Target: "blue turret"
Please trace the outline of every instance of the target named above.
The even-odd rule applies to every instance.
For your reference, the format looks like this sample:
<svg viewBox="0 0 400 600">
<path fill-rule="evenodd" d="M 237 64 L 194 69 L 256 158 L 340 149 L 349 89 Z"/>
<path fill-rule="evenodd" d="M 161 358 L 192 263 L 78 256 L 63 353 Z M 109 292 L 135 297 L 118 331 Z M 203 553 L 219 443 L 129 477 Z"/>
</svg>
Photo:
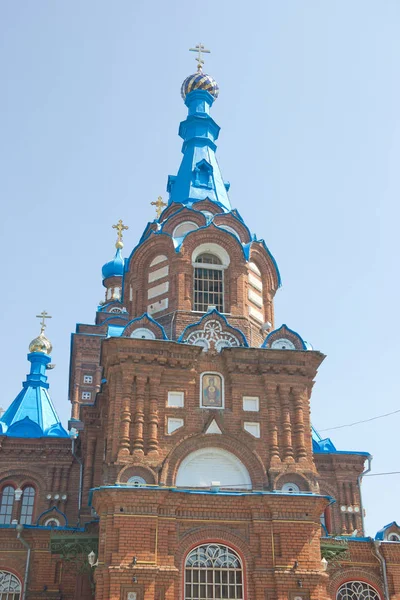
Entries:
<svg viewBox="0 0 400 600">
<path fill-rule="evenodd" d="M 218 86 L 213 78 L 205 74 L 199 69 L 198 73 L 190 76 L 184 81 L 181 90 L 182 96 L 188 109 L 187 119 L 180 124 L 179 134 L 184 141 L 182 149 L 183 157 L 177 176 L 169 176 L 167 190 L 170 196 L 169 203 L 175 202 L 189 205 L 207 198 L 218 203 L 225 211 L 230 211 L 231 207 L 228 195 L 230 184 L 224 181 L 216 157 L 216 142 L 219 134 L 220 128 L 210 115 L 210 108 L 218 95 Z"/>
<path fill-rule="evenodd" d="M 7 410 L 0 419 L 0 435 L 21 438 L 60 437 L 69 437 L 61 423 L 48 392 L 49 385 L 47 381 L 46 370 L 51 360 L 50 354 L 52 350 L 51 344 L 44 334 L 44 324 L 42 324 L 42 330 L 39 336 L 32 341 L 29 348 L 30 352 L 27 357 L 31 364 L 31 368 L 26 380 L 23 384 L 23 388 Z"/>
</svg>

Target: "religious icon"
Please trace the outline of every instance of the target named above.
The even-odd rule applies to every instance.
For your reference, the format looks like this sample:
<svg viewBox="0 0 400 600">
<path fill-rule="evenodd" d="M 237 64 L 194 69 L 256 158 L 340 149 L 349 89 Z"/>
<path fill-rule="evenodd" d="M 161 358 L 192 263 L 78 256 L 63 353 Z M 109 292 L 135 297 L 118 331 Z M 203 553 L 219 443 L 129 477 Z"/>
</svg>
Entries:
<svg viewBox="0 0 400 600">
<path fill-rule="evenodd" d="M 223 392 L 222 377 L 217 374 L 207 373 L 202 375 L 202 407 L 223 408 Z"/>
</svg>

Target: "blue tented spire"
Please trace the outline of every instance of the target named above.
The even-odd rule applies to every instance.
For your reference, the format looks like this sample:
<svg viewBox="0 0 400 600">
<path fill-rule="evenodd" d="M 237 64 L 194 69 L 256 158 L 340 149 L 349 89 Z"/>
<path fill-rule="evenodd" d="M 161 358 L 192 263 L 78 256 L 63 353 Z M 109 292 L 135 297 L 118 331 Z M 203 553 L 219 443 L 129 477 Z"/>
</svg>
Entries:
<svg viewBox="0 0 400 600">
<path fill-rule="evenodd" d="M 32 365 L 26 380 L 23 384 L 23 388 L 7 410 L 0 419 L 0 435 L 21 438 L 60 437 L 69 437 L 61 423 L 48 392 L 49 384 L 47 383 L 46 368 L 51 360 L 49 355 L 40 351 L 28 353 L 28 359 Z"/>
<path fill-rule="evenodd" d="M 169 176 L 167 187 L 169 194 L 169 205 L 173 202 L 190 205 L 207 198 L 217 203 L 225 210 L 230 211 L 231 207 L 228 195 L 229 183 L 224 182 L 216 157 L 216 142 L 219 134 L 220 128 L 210 115 L 210 109 L 217 94 L 211 86 L 212 78 L 201 73 L 186 79 L 182 87 L 182 92 L 188 111 L 187 119 L 180 124 L 179 135 L 184 140 L 182 149 L 183 157 L 177 176 Z"/>
</svg>

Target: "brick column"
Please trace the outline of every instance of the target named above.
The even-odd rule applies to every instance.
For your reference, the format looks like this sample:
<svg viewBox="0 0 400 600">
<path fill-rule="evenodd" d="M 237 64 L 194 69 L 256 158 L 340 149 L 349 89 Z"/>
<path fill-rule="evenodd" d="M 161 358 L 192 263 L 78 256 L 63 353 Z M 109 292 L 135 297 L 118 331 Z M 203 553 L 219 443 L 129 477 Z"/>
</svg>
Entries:
<svg viewBox="0 0 400 600">
<path fill-rule="evenodd" d="M 129 456 L 130 454 L 130 437 L 131 415 L 131 406 L 132 384 L 132 377 L 124 374 L 123 381 L 123 391 L 122 408 L 120 430 L 120 437 L 118 457 Z"/>
<path fill-rule="evenodd" d="M 264 375 L 265 389 L 267 398 L 268 416 L 269 441 L 270 461 L 271 465 L 275 465 L 281 463 L 278 435 L 277 412 L 277 388 L 276 384 L 268 383 L 268 376 Z"/>
<path fill-rule="evenodd" d="M 135 403 L 134 426 L 133 454 L 144 454 L 144 407 L 145 389 L 146 379 L 138 377 L 136 377 Z"/>
<path fill-rule="evenodd" d="M 304 405 L 306 394 L 306 389 L 299 387 L 295 387 L 292 391 L 294 399 L 294 433 L 296 456 L 296 461 L 302 461 L 307 460 L 307 451 L 305 443 L 304 407 Z"/>
<path fill-rule="evenodd" d="M 283 458 L 284 462 L 294 462 L 294 455 L 292 441 L 292 430 L 290 410 L 290 387 L 286 385 L 279 385 L 279 392 L 282 410 L 282 419 L 283 441 Z"/>
<path fill-rule="evenodd" d="M 159 445 L 158 444 L 158 427 L 159 423 L 158 412 L 158 392 L 160 383 L 160 379 L 152 377 L 150 380 L 150 408 L 149 412 L 148 429 L 148 454 L 158 454 Z"/>
</svg>

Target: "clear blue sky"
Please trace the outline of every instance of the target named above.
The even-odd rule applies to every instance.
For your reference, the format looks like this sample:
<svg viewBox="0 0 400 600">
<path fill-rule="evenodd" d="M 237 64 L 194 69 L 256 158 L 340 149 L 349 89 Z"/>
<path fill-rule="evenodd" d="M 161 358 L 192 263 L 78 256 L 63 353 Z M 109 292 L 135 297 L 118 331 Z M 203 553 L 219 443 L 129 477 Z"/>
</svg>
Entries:
<svg viewBox="0 0 400 600">
<path fill-rule="evenodd" d="M 278 262 L 284 282 L 275 302 L 277 324 L 286 323 L 328 356 L 319 372 L 312 399 L 313 424 L 320 430 L 399 409 L 399 305 L 398 254 L 400 118 L 400 3 L 396 0 L 332 0 L 188 1 L 76 0 L 1 1 L 0 6 L 0 184 L 3 281 L 1 298 L 3 383 L 1 404 L 6 407 L 18 392 L 27 369 L 26 354 L 29 341 L 39 332 L 35 315 L 44 308 L 54 315 L 47 332 L 54 345 L 53 360 L 58 367 L 50 373 L 51 394 L 65 425 L 69 414 L 67 391 L 70 336 L 77 322 L 92 322 L 98 301 L 103 298 L 100 266 L 113 256 L 115 235 L 110 226 L 122 217 L 129 225 L 124 253 L 132 249 L 155 210 L 149 203 L 165 192 L 167 174 L 175 174 L 181 161 L 178 124 L 187 114 L 179 93 L 182 80 L 195 69 L 194 55 L 187 49 L 201 40 L 212 50 L 205 68 L 220 83 L 220 97 L 213 107 L 213 116 L 222 128 L 217 155 L 225 178 L 231 182 L 231 200 L 253 231 L 264 238 Z M 339 449 L 368 450 L 374 455 L 374 472 L 398 471 L 400 415 L 329 433 Z M 399 517 L 400 475 L 365 479 L 364 488 L 368 534 Z"/>
</svg>

